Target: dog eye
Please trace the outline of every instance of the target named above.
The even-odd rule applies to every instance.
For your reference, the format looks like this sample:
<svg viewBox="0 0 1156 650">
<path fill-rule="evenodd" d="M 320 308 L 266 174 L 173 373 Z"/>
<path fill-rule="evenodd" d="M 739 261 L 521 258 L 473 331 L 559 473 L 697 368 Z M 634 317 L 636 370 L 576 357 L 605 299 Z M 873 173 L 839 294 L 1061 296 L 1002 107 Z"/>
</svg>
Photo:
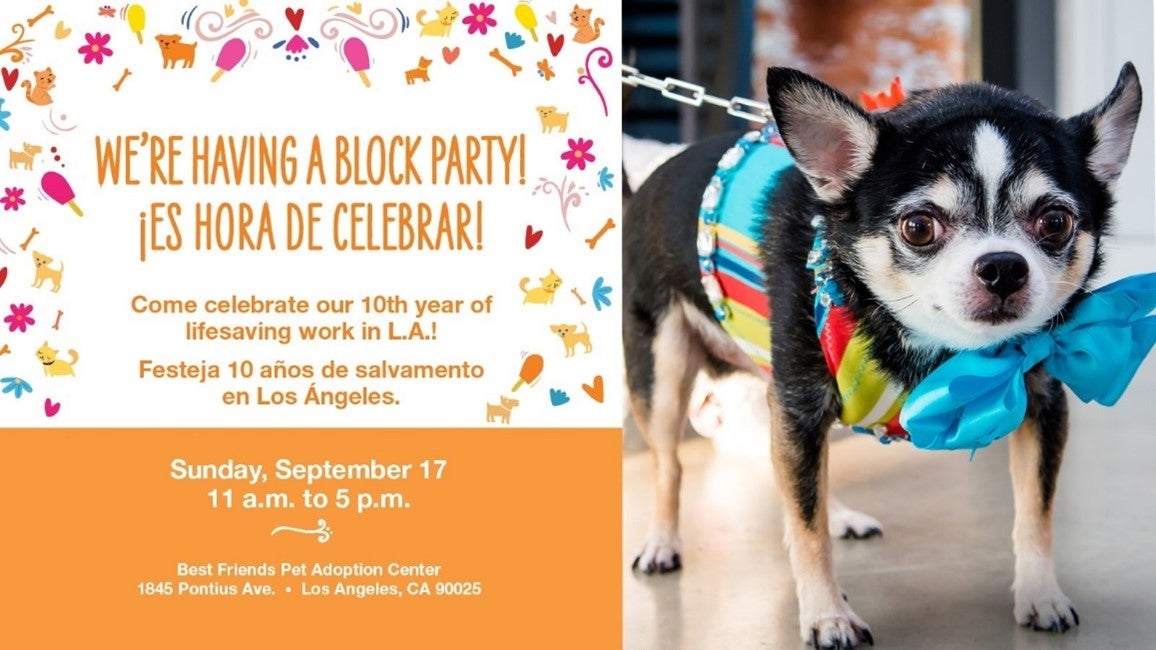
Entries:
<svg viewBox="0 0 1156 650">
<path fill-rule="evenodd" d="M 918 212 L 902 216 L 899 225 L 900 235 L 906 243 L 914 247 L 924 247 L 933 244 L 943 236 L 944 230 L 940 221 L 928 213 L 924 212 Z"/>
<path fill-rule="evenodd" d="M 1036 219 L 1035 227 L 1037 234 L 1042 241 L 1051 244 L 1061 244 L 1067 241 L 1074 229 L 1074 221 L 1072 215 L 1064 209 L 1052 208 L 1046 211 Z"/>
</svg>

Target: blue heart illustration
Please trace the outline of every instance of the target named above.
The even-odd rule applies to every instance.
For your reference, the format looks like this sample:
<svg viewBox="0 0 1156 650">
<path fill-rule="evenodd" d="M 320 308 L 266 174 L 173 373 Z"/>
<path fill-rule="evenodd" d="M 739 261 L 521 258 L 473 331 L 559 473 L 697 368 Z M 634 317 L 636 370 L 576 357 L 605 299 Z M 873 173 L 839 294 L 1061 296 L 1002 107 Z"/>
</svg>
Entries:
<svg viewBox="0 0 1156 650">
<path fill-rule="evenodd" d="M 506 32 L 505 35 L 506 47 L 511 50 L 519 48 L 525 44 L 524 38 L 519 34 L 511 32 Z"/>
<path fill-rule="evenodd" d="M 550 400 L 553 406 L 560 406 L 570 401 L 570 399 L 566 392 L 560 389 L 551 388 L 549 391 Z"/>
</svg>

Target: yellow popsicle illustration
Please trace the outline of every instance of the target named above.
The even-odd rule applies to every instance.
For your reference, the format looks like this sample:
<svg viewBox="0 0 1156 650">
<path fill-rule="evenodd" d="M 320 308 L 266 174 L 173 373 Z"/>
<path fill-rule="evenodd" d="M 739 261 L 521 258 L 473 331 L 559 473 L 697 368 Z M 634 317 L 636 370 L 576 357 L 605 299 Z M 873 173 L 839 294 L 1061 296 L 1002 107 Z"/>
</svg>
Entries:
<svg viewBox="0 0 1156 650">
<path fill-rule="evenodd" d="M 537 42 L 538 38 L 535 30 L 538 25 L 537 17 L 533 9 L 527 2 L 523 1 L 516 5 L 514 9 L 515 17 L 521 25 L 529 31 L 533 41 Z"/>
<path fill-rule="evenodd" d="M 127 8 L 126 15 L 126 19 L 130 28 L 136 35 L 140 44 L 144 44 L 143 35 L 143 31 L 145 27 L 146 16 L 144 8 L 138 4 L 132 4 Z"/>
</svg>

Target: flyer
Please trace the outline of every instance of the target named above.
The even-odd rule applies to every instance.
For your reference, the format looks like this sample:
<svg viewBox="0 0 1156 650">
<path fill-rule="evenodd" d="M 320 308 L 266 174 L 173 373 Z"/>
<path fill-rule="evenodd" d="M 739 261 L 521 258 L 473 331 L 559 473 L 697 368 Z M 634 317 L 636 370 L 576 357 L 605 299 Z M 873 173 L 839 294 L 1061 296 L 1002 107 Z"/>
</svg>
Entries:
<svg viewBox="0 0 1156 650">
<path fill-rule="evenodd" d="M 620 8 L 606 3 L 575 21 L 570 3 L 438 0 L 322 4 L 239 0 L 179 3 L 142 0 L 125 5 L 20 1 L 0 6 L 0 139 L 9 163 L 0 170 L 0 381 L 2 514 L 10 526 L 0 567 L 7 604 L 0 646 L 13 648 L 468 647 L 613 647 L 621 643 L 621 367 Z"/>
</svg>

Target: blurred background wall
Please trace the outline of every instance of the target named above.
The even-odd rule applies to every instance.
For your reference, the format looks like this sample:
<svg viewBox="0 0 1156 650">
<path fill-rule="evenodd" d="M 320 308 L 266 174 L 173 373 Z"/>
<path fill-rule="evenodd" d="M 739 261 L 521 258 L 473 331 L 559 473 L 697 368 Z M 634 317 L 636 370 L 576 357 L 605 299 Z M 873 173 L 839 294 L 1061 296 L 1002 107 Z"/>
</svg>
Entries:
<svg viewBox="0 0 1156 650">
<path fill-rule="evenodd" d="M 964 80 L 983 80 L 1025 91 L 1066 116 L 1086 109 L 1105 97 L 1125 60 L 1136 63 L 1147 97 L 1129 166 L 1120 182 L 1116 233 L 1126 239 L 1156 242 L 1156 144 L 1153 129 L 1153 0 L 624 0 L 624 51 L 628 62 L 655 78 L 673 77 L 704 85 L 711 94 L 765 100 L 764 75 L 769 65 L 789 65 L 815 74 L 854 97 L 861 91 L 882 91 L 897 74 L 907 88 L 930 87 Z M 717 108 L 692 108 L 668 100 L 652 90 L 638 89 L 631 93 L 623 127 L 630 136 L 668 142 L 690 142 L 721 131 L 747 129 L 749 125 Z"/>
</svg>

